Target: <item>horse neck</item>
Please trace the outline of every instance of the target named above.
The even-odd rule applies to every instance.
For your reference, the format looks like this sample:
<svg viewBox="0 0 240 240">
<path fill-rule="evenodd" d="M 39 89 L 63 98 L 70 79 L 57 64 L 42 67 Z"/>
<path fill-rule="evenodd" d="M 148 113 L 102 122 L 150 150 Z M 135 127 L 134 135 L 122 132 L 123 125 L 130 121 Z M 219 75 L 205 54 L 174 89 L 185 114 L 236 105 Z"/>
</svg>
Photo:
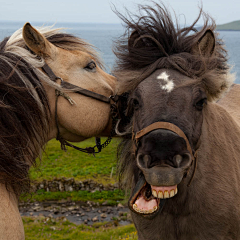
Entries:
<svg viewBox="0 0 240 240">
<path fill-rule="evenodd" d="M 230 193 L 237 192 L 240 179 L 239 173 L 240 171 L 240 164 L 239 159 L 240 151 L 239 147 L 240 143 L 240 129 L 238 124 L 230 114 L 221 106 L 215 103 L 208 103 L 208 104 L 203 113 L 204 115 L 202 127 L 202 134 L 200 140 L 200 145 L 197 156 L 197 165 L 196 172 L 191 185 L 188 189 L 186 186 L 186 191 L 192 191 L 191 198 L 199 197 L 199 201 L 203 201 L 202 196 L 212 195 L 212 194 L 220 191 L 227 196 L 229 191 Z M 203 198 L 207 201 L 208 197 Z M 220 188 L 224 186 L 224 190 Z"/>
<path fill-rule="evenodd" d="M 211 155 L 217 156 L 224 160 L 230 161 L 234 161 L 234 157 L 235 153 L 240 152 L 237 147 L 240 143 L 239 139 L 240 133 L 240 129 L 238 124 L 228 111 L 221 106 L 215 103 L 208 103 L 208 106 L 204 109 L 203 116 L 204 114 L 203 120 L 201 140 L 200 147 L 199 151 L 201 156 L 207 155 L 208 156 L 213 156 Z"/>
<path fill-rule="evenodd" d="M 187 187 L 193 171 L 193 166 L 187 178 L 178 185 L 179 190 L 177 196 L 167 201 L 164 208 L 165 216 L 163 219 L 160 214 L 158 221 L 158 225 L 165 224 L 168 232 L 172 225 L 172 220 L 177 219 L 181 225 L 178 229 L 182 231 L 192 229 L 194 237 L 194 231 L 199 231 L 199 226 L 205 226 L 219 220 L 219 209 L 221 209 L 221 213 L 225 218 L 226 222 L 230 220 L 238 210 L 234 207 L 239 198 L 239 184 L 240 178 L 239 174 L 240 170 L 239 158 L 240 152 L 239 146 L 240 142 L 239 138 L 240 132 L 238 125 L 227 111 L 222 107 L 217 104 L 209 103 L 203 113 L 204 115 L 200 145 L 197 156 L 197 164 L 196 171 L 190 186 Z M 188 215 L 188 221 L 185 220 Z M 169 223 L 165 223 L 168 219 Z"/>
</svg>

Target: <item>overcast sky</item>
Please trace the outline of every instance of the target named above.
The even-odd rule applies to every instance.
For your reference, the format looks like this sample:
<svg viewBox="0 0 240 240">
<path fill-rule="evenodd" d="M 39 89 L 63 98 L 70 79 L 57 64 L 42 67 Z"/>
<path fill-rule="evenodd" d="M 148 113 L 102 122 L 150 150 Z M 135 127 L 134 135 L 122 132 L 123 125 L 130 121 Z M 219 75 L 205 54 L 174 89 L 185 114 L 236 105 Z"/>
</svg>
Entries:
<svg viewBox="0 0 240 240">
<path fill-rule="evenodd" d="M 1 12 L 0 17 L 0 21 L 18 21 L 41 22 L 45 23 L 50 22 L 71 22 L 94 23 L 120 23 L 120 21 L 116 15 L 111 11 L 111 2 L 120 10 L 125 6 L 135 12 L 137 3 L 149 3 L 145 0 L 8 0 L 4 1 L 0 0 Z M 221 24 L 237 20 L 240 20 L 240 0 L 201 0 L 203 1 L 195 0 L 165 0 L 166 5 L 172 7 L 178 15 L 185 15 L 186 21 L 187 23 L 191 23 L 196 17 L 199 10 L 198 6 L 202 3 L 204 11 L 210 14 L 215 19 L 217 24 Z"/>
</svg>

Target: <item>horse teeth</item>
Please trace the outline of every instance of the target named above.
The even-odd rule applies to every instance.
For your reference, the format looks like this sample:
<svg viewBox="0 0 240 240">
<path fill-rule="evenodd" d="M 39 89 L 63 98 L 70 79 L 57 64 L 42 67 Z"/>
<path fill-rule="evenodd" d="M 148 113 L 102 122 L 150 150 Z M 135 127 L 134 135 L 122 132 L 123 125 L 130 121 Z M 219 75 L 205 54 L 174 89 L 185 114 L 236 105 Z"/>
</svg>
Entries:
<svg viewBox="0 0 240 240">
<path fill-rule="evenodd" d="M 163 199 L 163 193 L 164 192 L 160 191 L 158 193 L 158 198 Z"/>
<path fill-rule="evenodd" d="M 152 195 L 157 198 L 158 196 L 157 191 L 156 190 L 152 190 Z"/>
<path fill-rule="evenodd" d="M 171 190 L 170 193 L 170 197 L 173 197 L 175 195 L 175 191 L 173 190 Z"/>
<path fill-rule="evenodd" d="M 160 190 L 158 191 L 157 191 L 154 189 L 152 189 L 152 195 L 156 198 L 161 199 L 170 198 L 176 195 L 178 191 L 177 186 L 175 189 L 169 190 L 165 190 L 164 192 Z"/>
<path fill-rule="evenodd" d="M 169 193 L 170 192 L 166 191 L 164 193 L 164 198 L 169 198 Z"/>
<path fill-rule="evenodd" d="M 133 208 L 136 212 L 138 209 L 137 204 L 133 204 Z"/>
</svg>

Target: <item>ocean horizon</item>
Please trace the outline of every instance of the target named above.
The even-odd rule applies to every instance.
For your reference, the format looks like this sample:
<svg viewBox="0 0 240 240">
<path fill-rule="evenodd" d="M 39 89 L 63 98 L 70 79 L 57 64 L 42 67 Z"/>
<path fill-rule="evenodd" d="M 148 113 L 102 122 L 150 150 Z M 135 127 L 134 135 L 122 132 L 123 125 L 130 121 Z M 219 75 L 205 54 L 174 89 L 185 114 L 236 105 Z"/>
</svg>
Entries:
<svg viewBox="0 0 240 240">
<path fill-rule="evenodd" d="M 111 73 L 112 70 L 116 61 L 115 55 L 114 55 L 112 50 L 114 41 L 115 41 L 124 33 L 124 29 L 121 24 L 113 23 L 90 23 L 54 22 L 30 22 L 31 25 L 36 27 L 45 26 L 54 26 L 54 28 L 65 28 L 66 32 L 77 36 L 81 38 L 95 46 L 100 55 L 103 60 L 107 72 Z M 240 83 L 240 31 L 219 31 L 219 35 L 223 40 L 229 55 L 229 63 L 232 67 L 231 71 L 236 73 L 236 83 Z M 21 21 L 18 22 L 14 21 L 0 21 L 0 40 L 2 40 L 6 37 L 11 35 L 17 30 L 23 27 L 23 25 L 26 23 Z"/>
</svg>

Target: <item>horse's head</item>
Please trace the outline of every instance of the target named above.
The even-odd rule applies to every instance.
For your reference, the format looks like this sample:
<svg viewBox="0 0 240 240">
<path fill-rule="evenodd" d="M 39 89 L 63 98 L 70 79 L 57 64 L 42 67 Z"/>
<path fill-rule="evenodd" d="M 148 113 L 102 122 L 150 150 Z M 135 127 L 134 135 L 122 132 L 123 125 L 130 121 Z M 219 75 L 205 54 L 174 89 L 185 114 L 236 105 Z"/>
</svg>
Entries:
<svg viewBox="0 0 240 240">
<path fill-rule="evenodd" d="M 26 44 L 30 50 L 45 61 L 49 66 L 57 77 L 62 78 L 64 81 L 88 90 L 98 93 L 107 97 L 113 94 L 115 86 L 116 79 L 102 70 L 100 61 L 96 53 L 90 45 L 75 37 L 67 34 L 52 34 L 49 31 L 48 35 L 42 34 L 27 23 L 23 29 L 23 37 Z M 104 135 L 109 135 L 111 127 L 110 108 L 109 104 L 78 94 L 67 91 L 74 103 L 72 106 L 63 98 L 59 98 L 57 105 L 57 112 L 59 124 L 59 129 L 63 138 L 65 138 L 70 141 L 80 141 L 91 136 Z M 56 137 L 55 112 L 55 88 L 50 86 L 47 81 L 42 81 L 47 93 L 53 118 L 52 127 L 49 138 Z M 57 84 L 62 83 L 58 79 Z M 66 91 L 66 89 L 61 90 Z"/>
<path fill-rule="evenodd" d="M 174 70 L 162 69 L 156 71 L 138 85 L 131 94 L 129 98 L 129 111 L 132 111 L 133 120 L 132 122 L 135 155 L 136 159 L 136 166 L 146 181 L 143 188 L 139 185 L 138 193 L 130 203 L 137 212 L 152 212 L 152 210 L 158 203 L 160 199 L 165 199 L 177 195 L 177 185 L 181 183 L 184 177 L 188 173 L 193 161 L 193 156 L 197 146 L 201 133 L 201 129 L 203 117 L 203 109 L 207 102 L 207 94 L 204 88 L 204 85 L 195 80 L 185 76 Z M 184 133 L 180 133 L 178 129 Z"/>
<path fill-rule="evenodd" d="M 142 17 L 132 25 L 126 21 L 133 30 L 127 44 L 118 46 L 119 66 L 115 72 L 119 80 L 119 92 L 128 91 L 129 95 L 124 117 L 118 122 L 116 131 L 126 137 L 120 148 L 120 156 L 119 167 L 120 177 L 124 177 L 128 180 L 133 176 L 132 195 L 129 201 L 130 209 L 134 212 L 147 217 L 152 217 L 156 216 L 166 199 L 174 197 L 178 191 L 178 185 L 187 185 L 194 173 L 195 159 L 195 154 L 199 146 L 205 109 L 210 101 L 219 97 L 230 86 L 226 76 L 228 69 L 225 56 L 222 54 L 223 50 L 212 29 L 206 26 L 200 31 L 190 35 L 189 32 L 194 29 L 192 26 L 183 30 L 175 28 L 165 9 L 159 7 L 157 11 L 147 7 L 147 16 Z M 188 181 L 182 182 L 187 175 Z M 163 24 L 156 25 L 157 21 Z M 127 49 L 128 53 L 122 52 Z"/>
</svg>

